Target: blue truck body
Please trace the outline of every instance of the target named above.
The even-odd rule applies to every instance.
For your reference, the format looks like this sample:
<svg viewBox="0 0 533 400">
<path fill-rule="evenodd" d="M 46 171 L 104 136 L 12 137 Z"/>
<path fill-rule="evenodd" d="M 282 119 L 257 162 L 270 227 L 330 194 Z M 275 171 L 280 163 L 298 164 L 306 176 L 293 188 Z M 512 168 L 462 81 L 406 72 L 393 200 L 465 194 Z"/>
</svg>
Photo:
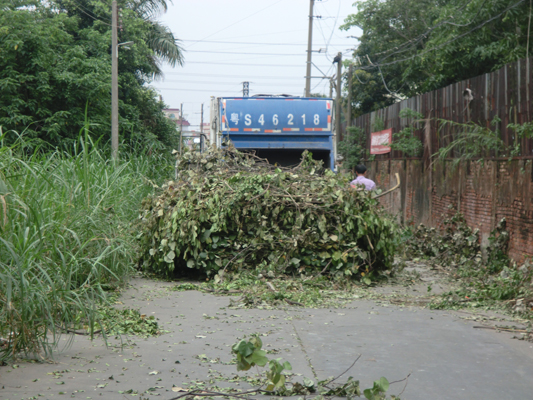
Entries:
<svg viewBox="0 0 533 400">
<path fill-rule="evenodd" d="M 299 163 L 301 154 L 304 150 L 309 150 L 315 158 L 324 160 L 325 167 L 335 169 L 336 150 L 335 141 L 333 100 L 326 98 L 271 97 L 223 97 L 212 100 L 212 108 L 211 141 L 216 143 L 218 147 L 222 146 L 226 139 L 230 140 L 237 149 L 244 150 L 254 150 L 258 155 L 283 165 L 290 165 Z"/>
</svg>

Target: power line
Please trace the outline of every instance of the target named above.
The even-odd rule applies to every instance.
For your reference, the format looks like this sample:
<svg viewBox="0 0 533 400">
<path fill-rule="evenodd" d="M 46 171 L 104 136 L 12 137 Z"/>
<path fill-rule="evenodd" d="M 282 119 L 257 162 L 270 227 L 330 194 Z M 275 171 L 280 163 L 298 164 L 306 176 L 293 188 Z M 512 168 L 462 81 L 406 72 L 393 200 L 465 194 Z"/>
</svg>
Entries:
<svg viewBox="0 0 533 400">
<path fill-rule="evenodd" d="M 388 50 L 374 54 L 374 56 L 385 54 L 391 51 L 396 50 L 390 54 L 383 58 L 383 60 L 392 56 L 392 55 L 402 53 L 409 50 L 409 48 L 405 49 L 406 45 L 411 47 L 419 43 L 423 40 L 428 37 L 430 33 L 442 25 L 449 24 L 457 26 L 466 26 L 470 25 L 473 21 L 472 21 L 467 24 L 461 25 L 449 22 L 449 21 L 455 17 L 452 15 L 446 20 L 440 22 L 423 33 L 412 39 L 398 46 L 393 49 Z M 461 11 L 475 0 L 470 0 L 470 1 L 457 9 L 454 15 Z M 476 14 L 474 18 L 480 13 L 487 0 L 485 0 L 481 5 Z"/>
<path fill-rule="evenodd" d="M 250 55 L 272 56 L 300 56 L 300 57 L 305 54 L 303 53 L 298 54 L 276 53 L 261 53 L 239 52 L 217 51 L 203 50 L 187 50 L 187 52 L 204 53 L 228 54 Z"/>
<path fill-rule="evenodd" d="M 112 24 L 110 24 L 107 22 L 94 15 L 90 10 L 86 9 L 74 0 L 71 1 L 73 2 L 75 7 L 84 14 L 96 21 L 98 21 L 108 26 L 112 26 Z"/>
<path fill-rule="evenodd" d="M 253 45 L 276 46 L 304 46 L 308 45 L 304 43 L 276 43 L 268 42 L 270 43 L 262 42 L 235 42 L 219 40 L 215 40 L 211 41 L 209 40 L 205 40 L 197 41 L 193 40 L 179 39 L 183 42 L 194 42 L 198 43 L 200 42 L 205 43 L 228 44 L 232 44 Z M 342 47 L 342 44 L 337 45 Z M 292 32 L 294 31 L 290 31 L 288 32 Z"/>
<path fill-rule="evenodd" d="M 190 76 L 215 77 L 232 78 L 236 78 L 243 79 L 243 75 L 237 75 L 215 74 L 211 74 L 193 73 L 171 72 L 166 72 L 165 75 L 179 75 Z M 263 76 L 254 76 L 255 79 L 264 79 L 287 80 L 293 80 L 300 79 L 302 76 L 294 77 L 289 77 L 283 76 L 285 77 Z"/>
<path fill-rule="evenodd" d="M 372 63 L 369 67 L 362 66 L 358 68 L 363 69 L 370 69 L 379 66 L 381 67 L 395 64 L 409 60 L 423 55 L 427 53 L 432 51 L 437 50 L 461 38 L 466 36 L 476 30 L 491 22 L 505 13 L 511 9 L 516 7 L 526 0 L 519 0 L 518 2 L 510 6 L 505 9 L 500 13 L 478 25 L 470 30 L 446 42 L 434 47 L 420 52 L 414 55 L 398 60 L 386 63 Z"/>
<path fill-rule="evenodd" d="M 502 15 L 509 10 L 516 7 L 520 4 L 526 0 L 519 0 L 518 2 L 510 6 L 505 9 L 500 13 L 489 19 L 485 21 L 468 31 L 442 44 L 432 48 L 428 49 L 409 57 L 400 60 L 396 60 L 392 62 L 386 63 L 373 63 L 368 56 L 366 56 L 371 66 L 366 67 L 362 66 L 358 68 L 361 70 L 367 70 L 373 68 L 377 68 L 385 88 L 390 94 L 394 96 L 398 96 L 397 91 L 393 92 L 389 89 L 385 81 L 384 76 L 382 72 L 380 67 L 394 64 L 412 59 L 434 50 L 437 50 L 465 36 L 482 27 Z M 454 24 L 452 25 L 459 26 L 467 26 L 471 23 L 463 25 Z M 356 77 L 362 85 L 363 83 L 355 73 Z M 392 57 L 393 53 L 384 58 Z M 476 17 L 478 15 L 481 9 L 476 13 Z M 483 5 L 486 1 L 483 1 L 482 7 Z M 405 85 L 405 81 L 402 86 L 403 87 Z"/>
<path fill-rule="evenodd" d="M 192 43 L 189 47 L 191 47 L 201 41 L 209 38 L 215 35 L 216 34 L 221 32 L 255 15 L 283 1 L 284 0 L 282 0 L 277 1 L 277 2 L 266 7 L 235 22 L 211 34 L 196 42 Z"/>
<path fill-rule="evenodd" d="M 170 79 L 172 80 L 165 80 L 165 85 L 168 81 L 168 83 L 180 83 L 203 84 L 210 84 L 217 85 L 234 86 L 238 84 L 231 82 L 209 81 L 204 81 L 182 80 L 174 80 Z M 278 85 L 274 85 L 271 83 L 267 84 L 251 81 L 249 82 L 255 85 L 272 87 L 273 86 L 286 86 L 301 87 L 301 85 L 293 85 L 282 83 Z"/>
<path fill-rule="evenodd" d="M 162 88 L 154 88 L 161 91 L 167 91 L 188 92 L 207 92 L 212 94 L 225 93 L 236 93 L 241 94 L 240 90 L 237 91 L 233 90 L 215 90 L 203 89 L 175 88 L 171 88 L 166 87 Z M 255 90 L 254 89 L 254 93 L 261 93 L 261 91 Z"/>
<path fill-rule="evenodd" d="M 295 30 L 276 32 L 272 32 L 261 34 L 257 34 L 251 35 L 247 34 L 246 37 L 251 37 L 266 36 L 270 36 L 278 34 L 282 34 L 289 33 L 306 31 L 306 29 L 297 29 L 299 30 Z M 226 39 L 234 39 L 236 38 L 241 39 L 242 37 L 242 35 L 238 35 L 240 36 L 235 36 L 227 38 Z M 196 42 L 204 42 L 204 41 L 205 40 L 199 40 Z M 220 39 L 223 40 L 225 40 L 224 39 Z M 208 42 L 209 41 L 205 41 L 206 42 Z"/>
<path fill-rule="evenodd" d="M 218 62 L 214 62 L 204 61 L 206 62 L 198 61 L 187 61 L 187 63 L 192 64 L 216 65 L 222 65 L 243 66 L 265 67 L 272 67 L 293 68 L 302 68 L 301 65 L 295 65 L 273 64 L 257 64 L 235 63 Z M 321 68 L 325 68 L 325 65 L 324 67 Z"/>
<path fill-rule="evenodd" d="M 329 38 L 330 39 L 326 40 L 321 24 L 319 24 L 319 26 L 320 30 L 325 42 L 327 42 L 326 45 L 326 57 L 331 63 L 332 61 L 330 57 L 328 57 L 327 52 L 331 42 L 333 35 L 335 31 L 340 13 L 341 5 L 341 0 L 338 0 L 339 4 L 336 17 L 335 16 L 335 21 Z"/>
<path fill-rule="evenodd" d="M 195 89 L 177 88 L 173 88 L 163 87 L 161 88 L 156 88 L 157 90 L 166 91 L 177 91 L 196 92 L 207 92 L 211 93 L 230 92 L 234 92 L 236 91 L 230 90 L 225 90 L 221 89 L 217 90 L 199 89 Z"/>
</svg>

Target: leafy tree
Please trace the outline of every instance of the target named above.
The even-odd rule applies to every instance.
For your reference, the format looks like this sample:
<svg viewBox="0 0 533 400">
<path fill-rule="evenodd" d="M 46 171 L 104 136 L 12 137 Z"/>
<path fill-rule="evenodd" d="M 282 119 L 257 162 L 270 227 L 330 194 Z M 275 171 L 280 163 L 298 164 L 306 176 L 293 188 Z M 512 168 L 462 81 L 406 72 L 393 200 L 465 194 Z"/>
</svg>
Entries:
<svg viewBox="0 0 533 400">
<path fill-rule="evenodd" d="M 530 28 L 531 2 L 516 0 L 476 0 L 468 1 L 462 0 L 447 4 L 442 8 L 439 20 L 441 24 L 430 36 L 427 43 L 427 48 L 436 50 L 422 54 L 419 58 L 421 68 L 430 71 L 430 74 L 420 87 L 419 92 L 431 90 L 501 68 L 506 64 L 526 57 L 528 53 L 527 47 L 532 48 L 527 36 Z"/>
<path fill-rule="evenodd" d="M 43 3 L 28 1 L 4 1 L 0 4 L 0 123 L 4 131 L 12 130 L 54 146 L 65 145 L 76 139 L 84 123 L 86 108 L 91 122 L 91 132 L 97 138 L 109 139 L 110 130 L 111 42 L 111 11 L 109 5 L 97 0 L 62 0 Z M 177 138 L 175 126 L 165 119 L 162 112 L 164 105 L 147 85 L 153 78 L 161 75 L 160 62 L 168 62 L 174 65 L 183 63 L 182 51 L 170 30 L 154 20 L 158 12 L 166 9 L 166 3 L 161 0 L 120 1 L 119 41 L 134 41 L 130 51 L 122 48 L 119 54 L 119 122 L 121 139 L 152 145 L 173 145 Z"/>
<path fill-rule="evenodd" d="M 381 108 L 402 99 L 439 88 L 455 82 L 495 70 L 510 62 L 526 57 L 533 44 L 529 42 L 531 3 L 523 0 L 367 0 L 357 3 L 357 12 L 347 17 L 341 29 L 348 30 L 356 26 L 363 30 L 359 46 L 354 52 L 352 62 L 356 66 L 353 80 L 349 83 L 352 87 L 354 111 L 357 115 Z"/>
<path fill-rule="evenodd" d="M 37 137 L 49 143 L 60 143 L 62 139 L 71 139 L 77 136 L 83 116 L 85 105 L 89 101 L 94 123 L 103 123 L 107 113 L 110 82 L 110 69 L 105 56 L 108 50 L 103 44 L 102 36 L 94 32 L 90 41 L 87 40 L 86 31 L 80 31 L 78 41 L 67 31 L 78 28 L 76 21 L 64 14 L 54 14 L 49 10 L 10 9 L 0 12 L 0 85 L 2 92 L 0 99 L 0 124 L 5 128 L 24 132 L 31 137 Z"/>
<path fill-rule="evenodd" d="M 406 96 L 419 82 L 409 82 L 404 77 L 405 66 L 398 63 L 379 68 L 377 64 L 393 61 L 399 58 L 412 55 L 424 47 L 424 40 L 409 42 L 414 38 L 418 38 L 433 22 L 437 13 L 436 9 L 441 3 L 435 0 L 388 0 L 384 1 L 374 0 L 368 0 L 357 4 L 358 12 L 347 17 L 341 29 L 348 30 L 353 27 L 358 27 L 363 30 L 363 34 L 360 38 L 360 44 L 353 54 L 354 60 L 345 62 L 355 64 L 354 75 L 351 83 L 355 114 L 358 115 L 385 107 Z"/>
<path fill-rule="evenodd" d="M 344 157 L 343 166 L 344 169 L 351 170 L 363 162 L 367 155 L 366 145 L 367 146 L 366 134 L 362 129 L 358 127 L 351 126 L 347 128 L 347 132 L 344 138 L 339 144 L 339 153 Z"/>
</svg>

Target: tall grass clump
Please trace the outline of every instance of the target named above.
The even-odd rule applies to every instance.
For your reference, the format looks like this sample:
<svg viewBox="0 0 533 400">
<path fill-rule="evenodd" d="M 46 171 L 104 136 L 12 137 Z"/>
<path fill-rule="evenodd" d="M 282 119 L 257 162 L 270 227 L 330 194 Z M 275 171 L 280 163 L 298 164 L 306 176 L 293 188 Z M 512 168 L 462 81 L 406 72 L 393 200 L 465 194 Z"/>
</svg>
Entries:
<svg viewBox="0 0 533 400">
<path fill-rule="evenodd" d="M 141 200 L 153 190 L 152 182 L 171 175 L 171 163 L 162 156 L 134 153 L 122 155 L 121 160 L 111 161 L 107 154 L 91 142 L 86 132 L 72 148 L 65 150 L 44 151 L 19 139 L 13 145 L 4 145 L 4 135 L 0 129 L 0 364 L 21 355 L 28 356 L 49 357 L 57 345 L 60 334 L 70 329 L 83 327 L 91 334 L 99 327 L 98 306 L 107 303 L 106 293 L 121 285 L 132 271 L 135 254 L 135 226 Z"/>
</svg>

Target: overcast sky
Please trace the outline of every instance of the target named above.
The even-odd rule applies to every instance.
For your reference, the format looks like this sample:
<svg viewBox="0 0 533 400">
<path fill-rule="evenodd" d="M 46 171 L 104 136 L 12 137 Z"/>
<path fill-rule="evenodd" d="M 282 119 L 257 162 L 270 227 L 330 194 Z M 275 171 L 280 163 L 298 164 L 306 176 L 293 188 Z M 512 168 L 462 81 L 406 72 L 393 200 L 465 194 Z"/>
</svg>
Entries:
<svg viewBox="0 0 533 400">
<path fill-rule="evenodd" d="M 204 103 L 204 122 L 208 122 L 210 96 L 242 96 L 242 81 L 250 81 L 250 94 L 289 94 L 300 96 L 304 95 L 308 30 L 309 0 L 174 0 L 167 13 L 158 19 L 170 28 L 185 50 L 185 62 L 184 67 L 163 65 L 164 79 L 152 84 L 162 96 L 164 102 L 172 108 L 179 108 L 183 102 L 184 115 L 193 125 L 199 124 L 201 103 Z M 332 64 L 333 57 L 340 51 L 344 57 L 350 57 L 352 50 L 357 44 L 357 39 L 346 37 L 361 34 L 355 28 L 348 32 L 338 30 L 347 15 L 355 13 L 354 0 L 315 0 L 314 15 L 322 18 L 315 18 L 313 32 L 313 50 L 328 49 L 325 53 L 313 52 L 313 62 L 319 69 L 313 67 L 311 76 L 332 76 L 336 71 L 336 65 Z M 325 79 L 311 79 L 312 93 L 329 94 L 329 81 Z"/>
</svg>

